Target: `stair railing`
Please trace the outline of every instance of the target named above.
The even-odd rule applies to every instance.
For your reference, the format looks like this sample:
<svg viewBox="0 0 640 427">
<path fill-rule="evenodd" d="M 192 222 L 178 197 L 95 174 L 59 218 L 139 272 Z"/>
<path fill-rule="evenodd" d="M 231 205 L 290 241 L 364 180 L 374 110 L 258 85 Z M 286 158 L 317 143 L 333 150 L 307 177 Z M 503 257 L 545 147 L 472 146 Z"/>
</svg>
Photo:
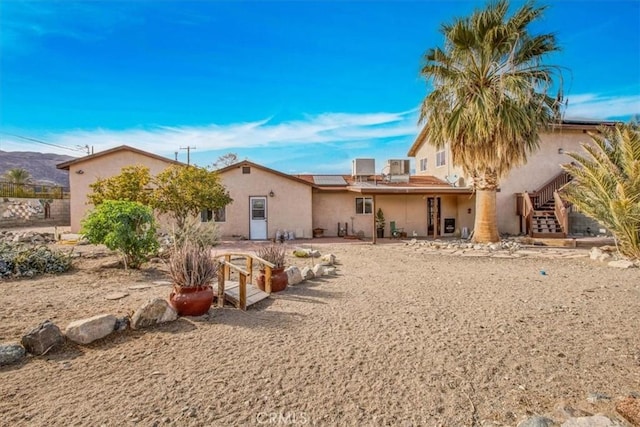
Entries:
<svg viewBox="0 0 640 427">
<path fill-rule="evenodd" d="M 559 174 L 541 186 L 537 191 L 530 193 L 534 208 L 537 209 L 554 199 L 554 192 L 562 187 L 572 180 L 572 176 L 567 172 L 564 171 Z"/>
<path fill-rule="evenodd" d="M 526 228 L 525 233 L 531 236 L 532 234 L 532 223 L 533 219 L 534 205 L 529 193 L 525 192 L 526 193 L 522 193 L 522 215 L 524 215 Z"/>
</svg>

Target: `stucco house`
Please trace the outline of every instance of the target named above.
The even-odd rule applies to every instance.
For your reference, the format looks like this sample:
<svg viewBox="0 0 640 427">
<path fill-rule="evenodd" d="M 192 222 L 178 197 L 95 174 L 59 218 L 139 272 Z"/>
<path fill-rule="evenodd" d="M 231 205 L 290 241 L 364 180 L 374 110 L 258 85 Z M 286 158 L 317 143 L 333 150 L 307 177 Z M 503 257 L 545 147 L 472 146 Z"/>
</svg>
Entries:
<svg viewBox="0 0 640 427">
<path fill-rule="evenodd" d="M 367 239 L 375 236 L 375 213 L 378 208 L 382 209 L 386 219 L 386 236 L 390 236 L 392 222 L 406 233 L 420 236 L 435 235 L 451 234 L 473 225 L 471 190 L 467 188 L 454 187 L 439 179 L 427 176 L 409 176 L 408 160 L 391 162 L 403 162 L 401 169 L 388 169 L 384 176 L 375 174 L 375 161 L 371 159 L 355 159 L 351 175 L 289 175 L 246 160 L 226 167 L 218 171 L 222 182 L 234 200 L 230 205 L 215 212 L 202 213 L 202 221 L 216 221 L 223 236 L 241 236 L 251 239 L 274 239 L 278 231 L 293 232 L 296 238 L 311 238 L 314 230 L 322 229 L 324 236 L 352 235 L 361 232 Z"/>
<path fill-rule="evenodd" d="M 312 238 L 312 184 L 297 177 L 280 172 L 246 160 L 226 167 L 217 171 L 223 184 L 234 201 L 225 207 L 214 212 L 203 212 L 202 221 L 212 220 L 217 223 L 222 236 L 240 236 L 253 240 L 273 239 L 278 230 L 293 232 L 296 238 Z"/>
<path fill-rule="evenodd" d="M 509 174 L 500 180 L 500 188 L 497 195 L 498 228 L 501 233 L 518 234 L 529 232 L 533 235 L 560 237 L 570 234 L 587 234 L 596 232 L 600 228 L 596 222 L 576 213 L 568 214 L 568 224 L 563 224 L 561 219 L 557 217 L 554 191 L 566 184 L 570 178 L 561 168 L 561 164 L 570 163 L 572 159 L 566 153 L 571 152 L 584 153 L 581 144 L 592 142 L 587 132 L 597 132 L 598 127 L 604 125 L 614 125 L 612 122 L 571 120 L 564 120 L 551 130 L 541 134 L 539 148 L 529 156 L 526 164 L 511 170 Z M 460 167 L 452 165 L 449 147 L 438 150 L 427 142 L 424 128 L 408 151 L 408 156 L 415 158 L 417 176 L 434 176 L 460 186 L 466 185 L 469 180 Z M 523 197 L 531 199 L 534 206 L 527 225 L 527 216 L 523 206 Z"/>
<path fill-rule="evenodd" d="M 172 164 L 184 164 L 173 160 L 151 153 L 128 146 L 124 145 L 58 164 L 56 168 L 69 171 L 70 199 L 70 219 L 71 231 L 75 233 L 79 232 L 81 227 L 81 221 L 88 211 L 92 209 L 92 205 L 88 203 L 87 195 L 91 193 L 90 185 L 97 180 L 111 177 L 120 174 L 122 168 L 127 166 L 142 165 L 149 168 L 151 175 L 156 175 Z"/>
</svg>

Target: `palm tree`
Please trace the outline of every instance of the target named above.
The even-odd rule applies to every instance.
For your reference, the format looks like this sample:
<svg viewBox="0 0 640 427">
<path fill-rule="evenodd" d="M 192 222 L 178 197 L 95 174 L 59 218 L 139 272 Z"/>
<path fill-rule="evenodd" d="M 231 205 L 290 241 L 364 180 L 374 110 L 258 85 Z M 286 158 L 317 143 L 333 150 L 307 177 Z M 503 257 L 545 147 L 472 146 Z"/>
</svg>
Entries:
<svg viewBox="0 0 640 427">
<path fill-rule="evenodd" d="M 640 258 L 640 130 L 632 124 L 627 125 L 619 124 L 612 128 L 602 128 L 600 134 L 591 134 L 592 145 L 582 144 L 587 156 L 571 153 L 567 154 L 575 161 L 571 164 L 563 165 L 564 169 L 575 177 L 563 191 L 563 196 L 577 207 L 584 214 L 598 221 L 611 231 L 615 237 L 621 253 L 631 257 Z"/>
<path fill-rule="evenodd" d="M 27 170 L 20 168 L 13 168 L 4 173 L 4 179 L 11 183 L 20 185 L 29 183 L 32 181 L 31 174 Z"/>
<path fill-rule="evenodd" d="M 421 107 L 420 122 L 425 124 L 426 141 L 440 149 L 450 145 L 453 163 L 461 167 L 472 180 L 476 191 L 476 214 L 473 239 L 478 242 L 499 241 L 496 211 L 496 191 L 500 179 L 512 168 L 526 162 L 527 155 L 538 147 L 538 132 L 556 119 L 562 97 L 561 89 L 554 98 L 548 95 L 559 67 L 543 65 L 542 60 L 549 54 L 558 50 L 554 34 L 531 35 L 528 30 L 531 23 L 542 16 L 546 7 L 537 7 L 529 1 L 508 18 L 509 2 L 497 1 L 465 18 L 456 19 L 453 23 L 443 25 L 441 30 L 445 39 L 444 48 L 432 48 L 425 53 L 421 74 L 432 86 L 432 90 L 424 99 Z"/>
</svg>

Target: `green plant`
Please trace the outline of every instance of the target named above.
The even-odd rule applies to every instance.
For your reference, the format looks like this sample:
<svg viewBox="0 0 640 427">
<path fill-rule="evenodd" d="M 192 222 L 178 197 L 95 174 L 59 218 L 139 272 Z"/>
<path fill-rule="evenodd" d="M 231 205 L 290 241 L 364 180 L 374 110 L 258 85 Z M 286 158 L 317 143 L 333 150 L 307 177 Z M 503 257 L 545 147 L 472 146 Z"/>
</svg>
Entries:
<svg viewBox="0 0 640 427">
<path fill-rule="evenodd" d="M 212 257 L 210 249 L 187 241 L 185 244 L 175 247 L 169 259 L 169 274 L 174 284 L 180 287 L 197 287 L 210 284 L 217 276 L 219 268 L 219 263 Z"/>
<path fill-rule="evenodd" d="M 0 277 L 32 277 L 42 274 L 49 274 L 62 273 L 67 271 L 71 268 L 72 264 L 71 252 L 65 253 L 55 251 L 46 246 L 28 246 L 20 244 L 0 243 Z"/>
<path fill-rule="evenodd" d="M 109 249 L 118 251 L 123 257 L 125 267 L 138 268 L 147 260 L 149 255 L 155 252 L 158 247 L 155 222 L 151 209 L 138 202 L 106 200 L 102 203 L 83 220 L 81 233 L 87 238 L 90 243 L 99 244 L 105 244 Z"/>
<path fill-rule="evenodd" d="M 96 180 L 90 187 L 92 191 L 87 197 L 95 207 L 107 200 L 119 200 L 140 202 L 145 205 L 149 204 L 152 190 L 148 188 L 152 180 L 149 168 L 141 165 L 122 167 L 120 174 L 109 178 Z"/>
<path fill-rule="evenodd" d="M 381 208 L 379 208 L 376 213 L 375 221 L 377 230 L 378 229 L 384 229 L 386 224 L 385 218 L 383 212 Z"/>
<path fill-rule="evenodd" d="M 284 267 L 285 263 L 286 255 L 286 250 L 283 244 L 270 244 L 269 245 L 260 247 L 256 252 L 256 255 L 260 258 L 273 264 L 274 264 L 275 268 L 280 268 Z"/>
<path fill-rule="evenodd" d="M 204 209 L 214 209 L 221 208 L 232 202 L 227 191 L 220 181 L 217 172 L 194 166 L 185 166 L 173 165 L 161 172 L 154 180 L 156 187 L 152 195 L 151 204 L 158 212 L 170 214 L 175 220 L 178 229 L 184 228 L 186 219 L 190 216 L 196 216 Z"/>
<path fill-rule="evenodd" d="M 562 193 L 564 197 L 586 215 L 598 221 L 613 233 L 621 253 L 631 257 L 640 258 L 640 132 L 636 126 L 619 124 L 612 128 L 602 128 L 600 135 L 590 133 L 593 145 L 582 144 L 587 156 L 571 153 L 567 154 L 573 159 L 575 163 L 562 166 L 575 178 L 566 186 Z"/>
<path fill-rule="evenodd" d="M 421 74 L 433 89 L 422 102 L 420 120 L 425 123 L 424 136 L 427 142 L 439 149 L 450 148 L 453 164 L 461 166 L 467 176 L 472 177 L 476 195 L 476 213 L 473 240 L 480 242 L 498 241 L 496 194 L 500 178 L 506 175 L 512 168 L 525 162 L 529 154 L 538 147 L 539 140 L 538 131 L 557 120 L 562 98 L 561 90 L 554 96 L 548 95 L 554 87 L 553 80 L 560 68 L 544 64 L 544 60 L 559 49 L 553 33 L 531 33 L 544 13 L 545 7 L 537 7 L 533 1 L 526 2 L 509 16 L 509 2 L 502 0 L 488 3 L 484 9 L 475 11 L 471 16 L 457 19 L 440 27 L 445 39 L 443 48 L 437 47 L 426 51 Z"/>
<path fill-rule="evenodd" d="M 217 224 L 213 222 L 201 222 L 199 218 L 186 218 L 184 225 L 181 229 L 175 229 L 172 235 L 175 246 L 181 247 L 188 243 L 191 243 L 204 248 L 210 248 L 219 244 L 219 232 Z"/>
</svg>

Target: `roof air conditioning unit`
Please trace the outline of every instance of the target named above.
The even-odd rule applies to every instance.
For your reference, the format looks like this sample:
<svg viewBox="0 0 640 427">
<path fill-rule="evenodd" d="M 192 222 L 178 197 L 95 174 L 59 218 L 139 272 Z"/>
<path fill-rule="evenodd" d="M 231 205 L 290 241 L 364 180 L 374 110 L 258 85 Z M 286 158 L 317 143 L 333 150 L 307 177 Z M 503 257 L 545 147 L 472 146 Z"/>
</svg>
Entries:
<svg viewBox="0 0 640 427">
<path fill-rule="evenodd" d="M 387 166 L 389 170 L 389 174 L 394 175 L 410 175 L 410 160 L 398 159 L 387 160 Z"/>
<path fill-rule="evenodd" d="M 375 159 L 354 159 L 352 162 L 352 176 L 355 177 L 370 176 L 375 175 Z"/>
</svg>

